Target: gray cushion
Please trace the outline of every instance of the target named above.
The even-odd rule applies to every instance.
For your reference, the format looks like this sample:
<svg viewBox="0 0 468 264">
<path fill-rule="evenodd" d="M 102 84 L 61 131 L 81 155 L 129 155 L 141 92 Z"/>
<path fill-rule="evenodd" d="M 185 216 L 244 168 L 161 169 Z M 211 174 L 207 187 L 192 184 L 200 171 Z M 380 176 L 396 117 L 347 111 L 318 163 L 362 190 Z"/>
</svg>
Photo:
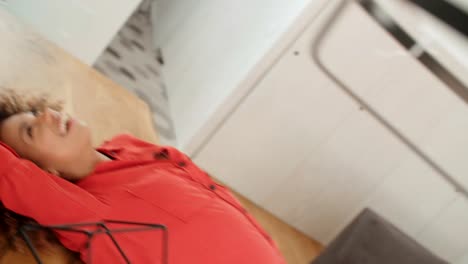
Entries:
<svg viewBox="0 0 468 264">
<path fill-rule="evenodd" d="M 446 264 L 447 262 L 436 256 L 384 219 L 369 209 L 366 209 L 331 243 L 319 257 L 312 262 L 314 264 L 413 264 Z"/>
</svg>

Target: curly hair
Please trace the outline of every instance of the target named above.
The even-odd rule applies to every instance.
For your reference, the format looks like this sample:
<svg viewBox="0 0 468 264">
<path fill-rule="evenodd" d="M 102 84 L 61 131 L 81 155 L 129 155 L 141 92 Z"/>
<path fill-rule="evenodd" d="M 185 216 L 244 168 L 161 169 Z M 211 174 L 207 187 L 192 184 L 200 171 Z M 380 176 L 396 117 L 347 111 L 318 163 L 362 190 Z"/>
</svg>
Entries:
<svg viewBox="0 0 468 264">
<path fill-rule="evenodd" d="M 8 118 L 13 115 L 20 113 L 27 112 L 34 112 L 41 111 L 47 108 L 50 108 L 59 112 L 63 110 L 63 101 L 55 101 L 51 100 L 49 96 L 45 94 L 35 95 L 26 95 L 18 92 L 12 89 L 8 89 L 0 88 L 0 122 Z"/>
<path fill-rule="evenodd" d="M 11 89 L 0 88 L 0 122 L 18 113 L 41 111 L 47 108 L 53 109 L 57 111 L 62 111 L 63 107 L 63 103 L 60 101 L 52 101 L 49 96 L 44 94 L 38 95 L 26 95 Z M 20 247 L 25 248 L 24 241 L 20 238 L 19 229 L 22 226 L 26 224 L 34 224 L 37 222 L 30 218 L 18 214 L 4 207 L 4 206 L 0 201 L 0 237 L 2 237 L 3 245 L 0 245 L 0 260 L 8 251 L 13 250 L 17 251 Z M 28 233 L 28 235 L 38 250 L 48 245 L 54 244 L 56 245 L 60 243 L 51 230 L 42 230 Z"/>
</svg>

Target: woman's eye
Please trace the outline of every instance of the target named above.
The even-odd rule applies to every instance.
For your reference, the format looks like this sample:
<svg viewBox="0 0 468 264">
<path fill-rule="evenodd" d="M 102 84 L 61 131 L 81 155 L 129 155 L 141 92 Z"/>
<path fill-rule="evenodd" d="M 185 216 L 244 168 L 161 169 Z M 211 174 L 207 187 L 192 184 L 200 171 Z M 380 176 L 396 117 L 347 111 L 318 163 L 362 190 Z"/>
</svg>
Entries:
<svg viewBox="0 0 468 264">
<path fill-rule="evenodd" d="M 32 126 L 28 126 L 26 130 L 29 137 L 32 138 L 33 136 Z"/>
<path fill-rule="evenodd" d="M 31 110 L 31 113 L 35 116 L 37 116 L 39 113 L 39 111 L 35 109 Z"/>
</svg>

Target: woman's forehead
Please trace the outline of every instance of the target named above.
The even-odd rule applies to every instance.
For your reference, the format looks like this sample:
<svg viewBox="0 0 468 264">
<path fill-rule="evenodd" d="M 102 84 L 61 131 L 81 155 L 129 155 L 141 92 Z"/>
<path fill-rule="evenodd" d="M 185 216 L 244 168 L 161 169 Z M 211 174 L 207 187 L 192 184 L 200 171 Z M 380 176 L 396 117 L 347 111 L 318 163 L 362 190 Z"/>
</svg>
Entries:
<svg viewBox="0 0 468 264">
<path fill-rule="evenodd" d="M 11 116 L 1 122 L 0 123 L 0 140 L 13 147 L 15 147 L 11 145 L 14 144 L 17 138 L 19 138 L 19 134 L 21 127 L 28 123 L 34 116 L 29 112 L 22 112 L 24 113 L 19 113 Z"/>
<path fill-rule="evenodd" d="M 24 122 L 30 121 L 35 116 L 31 113 L 33 112 L 22 112 L 13 115 L 7 118 L 3 121 L 0 123 L 2 128 L 4 127 L 8 129 L 12 127 L 13 126 L 15 126 Z"/>
</svg>

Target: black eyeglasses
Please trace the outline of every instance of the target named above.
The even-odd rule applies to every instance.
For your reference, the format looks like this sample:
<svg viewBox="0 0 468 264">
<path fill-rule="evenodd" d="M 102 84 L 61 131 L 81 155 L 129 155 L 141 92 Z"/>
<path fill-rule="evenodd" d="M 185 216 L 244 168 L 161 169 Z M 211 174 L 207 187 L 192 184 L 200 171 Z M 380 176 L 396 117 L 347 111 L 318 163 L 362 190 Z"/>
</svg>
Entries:
<svg viewBox="0 0 468 264">
<path fill-rule="evenodd" d="M 86 247 L 88 254 L 87 264 L 92 264 L 92 253 L 91 251 L 93 238 L 99 235 L 106 235 L 110 238 L 120 255 L 127 264 L 131 264 L 132 263 L 122 248 L 118 243 L 113 234 L 122 233 L 153 231 L 161 231 L 163 236 L 162 237 L 163 241 L 162 246 L 162 257 L 161 264 L 168 264 L 168 231 L 165 225 L 156 224 L 133 222 L 113 220 L 105 220 L 100 222 L 82 223 L 67 224 L 61 225 L 46 226 L 34 223 L 23 224 L 18 230 L 19 234 L 25 242 L 38 264 L 45 264 L 40 258 L 37 250 L 27 232 L 33 231 L 48 230 L 66 232 L 79 233 L 87 236 Z M 108 224 L 117 224 L 129 227 L 126 228 L 109 228 Z M 94 231 L 85 230 L 91 228 L 95 229 Z"/>
</svg>

